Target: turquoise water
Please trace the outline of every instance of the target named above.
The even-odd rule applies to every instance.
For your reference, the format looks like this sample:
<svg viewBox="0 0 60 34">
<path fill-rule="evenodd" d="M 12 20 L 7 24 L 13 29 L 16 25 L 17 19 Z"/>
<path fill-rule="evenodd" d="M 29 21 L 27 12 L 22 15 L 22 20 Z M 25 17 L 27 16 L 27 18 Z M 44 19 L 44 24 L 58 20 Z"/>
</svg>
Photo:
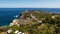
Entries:
<svg viewBox="0 0 60 34">
<path fill-rule="evenodd" d="M 16 18 L 15 16 L 20 14 L 23 10 L 41 10 L 47 12 L 55 13 L 59 13 L 60 15 L 60 8 L 0 8 L 0 26 L 7 25 L 9 25 L 12 21 L 15 17 Z"/>
</svg>

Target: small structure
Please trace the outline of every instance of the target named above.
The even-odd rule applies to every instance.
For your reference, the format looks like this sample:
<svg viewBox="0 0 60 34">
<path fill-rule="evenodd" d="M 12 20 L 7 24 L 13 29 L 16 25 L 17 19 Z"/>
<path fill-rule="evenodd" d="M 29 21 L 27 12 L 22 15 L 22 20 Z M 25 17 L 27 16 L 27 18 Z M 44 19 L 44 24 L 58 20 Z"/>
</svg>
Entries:
<svg viewBox="0 0 60 34">
<path fill-rule="evenodd" d="M 24 34 L 26 33 L 21 33 Z"/>
<path fill-rule="evenodd" d="M 18 32 L 17 34 L 22 34 L 22 32 Z"/>
<path fill-rule="evenodd" d="M 50 17 L 53 18 L 55 18 L 55 16 Z"/>
<path fill-rule="evenodd" d="M 40 23 L 43 21 L 38 21 Z"/>
<path fill-rule="evenodd" d="M 20 30 L 17 30 L 13 33 L 17 34 L 19 31 Z"/>
<path fill-rule="evenodd" d="M 12 29 L 9 29 L 7 32 L 8 34 L 12 32 Z"/>
<path fill-rule="evenodd" d="M 25 34 L 21 32 L 18 31 L 20 30 L 16 30 L 15 33 L 16 34 Z"/>
<path fill-rule="evenodd" d="M 53 19 L 57 17 L 57 15 L 55 15 L 50 18 L 54 18 Z"/>
</svg>

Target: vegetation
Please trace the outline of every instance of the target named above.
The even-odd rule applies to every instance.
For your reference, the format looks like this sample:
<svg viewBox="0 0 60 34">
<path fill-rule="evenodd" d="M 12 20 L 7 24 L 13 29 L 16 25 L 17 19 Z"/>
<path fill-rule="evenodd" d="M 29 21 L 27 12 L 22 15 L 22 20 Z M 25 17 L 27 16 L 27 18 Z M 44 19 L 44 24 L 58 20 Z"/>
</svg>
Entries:
<svg viewBox="0 0 60 34">
<path fill-rule="evenodd" d="M 21 31 L 25 33 L 32 34 L 60 34 L 60 14 L 56 14 L 48 13 L 40 11 L 31 11 L 29 12 L 25 12 L 23 13 L 23 17 L 27 18 L 31 18 L 30 17 L 31 12 L 35 17 L 37 20 L 42 20 L 42 23 L 34 22 L 32 20 L 32 23 L 26 22 L 30 24 L 21 24 L 18 26 L 15 25 L 10 27 L 11 26 L 7 26 L 3 28 L 5 29 L 0 29 L 0 32 L 2 32 L 6 31 L 10 28 L 12 28 L 13 31 L 9 34 L 14 34 L 14 31 L 17 30 Z M 54 16 L 54 18 L 51 17 Z"/>
</svg>

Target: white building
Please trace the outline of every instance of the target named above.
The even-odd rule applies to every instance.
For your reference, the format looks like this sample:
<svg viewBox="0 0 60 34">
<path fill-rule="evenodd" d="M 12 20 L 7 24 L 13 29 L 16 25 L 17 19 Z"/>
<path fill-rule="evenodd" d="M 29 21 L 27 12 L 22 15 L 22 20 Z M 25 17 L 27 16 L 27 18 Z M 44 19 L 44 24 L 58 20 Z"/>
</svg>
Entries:
<svg viewBox="0 0 60 34">
<path fill-rule="evenodd" d="M 21 33 L 24 34 L 26 33 Z"/>
<path fill-rule="evenodd" d="M 55 16 L 50 17 L 53 18 L 55 18 Z"/>
<path fill-rule="evenodd" d="M 18 32 L 17 34 L 22 34 L 22 32 Z"/>
<path fill-rule="evenodd" d="M 43 21 L 37 21 L 41 23 Z"/>
<path fill-rule="evenodd" d="M 17 34 L 19 31 L 20 30 L 17 30 L 13 33 Z"/>
<path fill-rule="evenodd" d="M 12 31 L 12 29 L 10 29 L 6 32 L 9 33 L 13 32 Z"/>
<path fill-rule="evenodd" d="M 55 15 L 50 18 L 54 18 L 53 19 L 57 17 L 59 15 Z"/>
</svg>

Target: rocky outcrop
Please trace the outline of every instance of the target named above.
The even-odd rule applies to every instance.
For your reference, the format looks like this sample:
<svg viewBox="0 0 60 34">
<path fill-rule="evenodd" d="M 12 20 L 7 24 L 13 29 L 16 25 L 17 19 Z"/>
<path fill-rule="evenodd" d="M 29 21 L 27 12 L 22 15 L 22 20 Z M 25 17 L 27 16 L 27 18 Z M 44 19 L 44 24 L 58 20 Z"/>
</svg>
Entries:
<svg viewBox="0 0 60 34">
<path fill-rule="evenodd" d="M 38 21 L 34 15 L 33 16 L 34 12 L 36 13 L 40 13 L 39 12 L 33 11 L 24 11 L 26 12 L 22 12 L 16 20 L 15 18 L 11 24 L 10 22 L 10 26 L 16 25 L 19 26 L 21 24 L 28 24 L 34 22 L 38 22 Z"/>
<path fill-rule="evenodd" d="M 40 22 L 41 24 L 42 20 L 45 20 L 45 18 L 54 18 L 58 15 L 53 16 L 51 13 L 43 12 L 42 12 L 38 10 L 32 10 L 30 11 L 25 11 L 21 13 L 20 14 L 16 20 L 15 18 L 11 24 L 10 22 L 10 26 L 16 25 L 19 26 L 21 24 L 28 24 L 34 22 Z"/>
<path fill-rule="evenodd" d="M 48 34 L 51 33 L 53 34 L 55 32 L 57 34 L 55 31 L 55 29 L 57 30 L 55 27 L 59 28 L 60 26 L 59 26 L 59 23 L 60 23 L 60 15 L 55 14 L 54 16 L 53 14 L 50 13 L 45 13 L 45 12 L 37 11 L 37 10 L 36 11 L 34 10 L 34 11 L 25 11 L 21 13 L 21 14 L 18 16 L 18 18 L 17 18 L 12 21 L 12 23 L 10 23 L 10 26 L 7 27 L 8 26 L 0 27 L 0 30 L 1 31 L 0 34 L 7 34 L 7 33 L 12 33 L 12 34 L 16 32 L 17 33 L 17 30 L 18 30 L 18 33 L 21 33 L 21 32 L 26 34 L 35 34 L 36 33 L 36 34 L 38 33 L 38 34 L 41 34 L 39 32 L 42 32 L 42 34 L 48 32 Z M 14 25 L 17 25 L 17 26 L 14 26 Z M 10 26 L 12 26 L 10 27 Z M 58 30 L 59 31 L 59 30 Z M 60 33 L 60 32 L 59 33 Z"/>
</svg>

